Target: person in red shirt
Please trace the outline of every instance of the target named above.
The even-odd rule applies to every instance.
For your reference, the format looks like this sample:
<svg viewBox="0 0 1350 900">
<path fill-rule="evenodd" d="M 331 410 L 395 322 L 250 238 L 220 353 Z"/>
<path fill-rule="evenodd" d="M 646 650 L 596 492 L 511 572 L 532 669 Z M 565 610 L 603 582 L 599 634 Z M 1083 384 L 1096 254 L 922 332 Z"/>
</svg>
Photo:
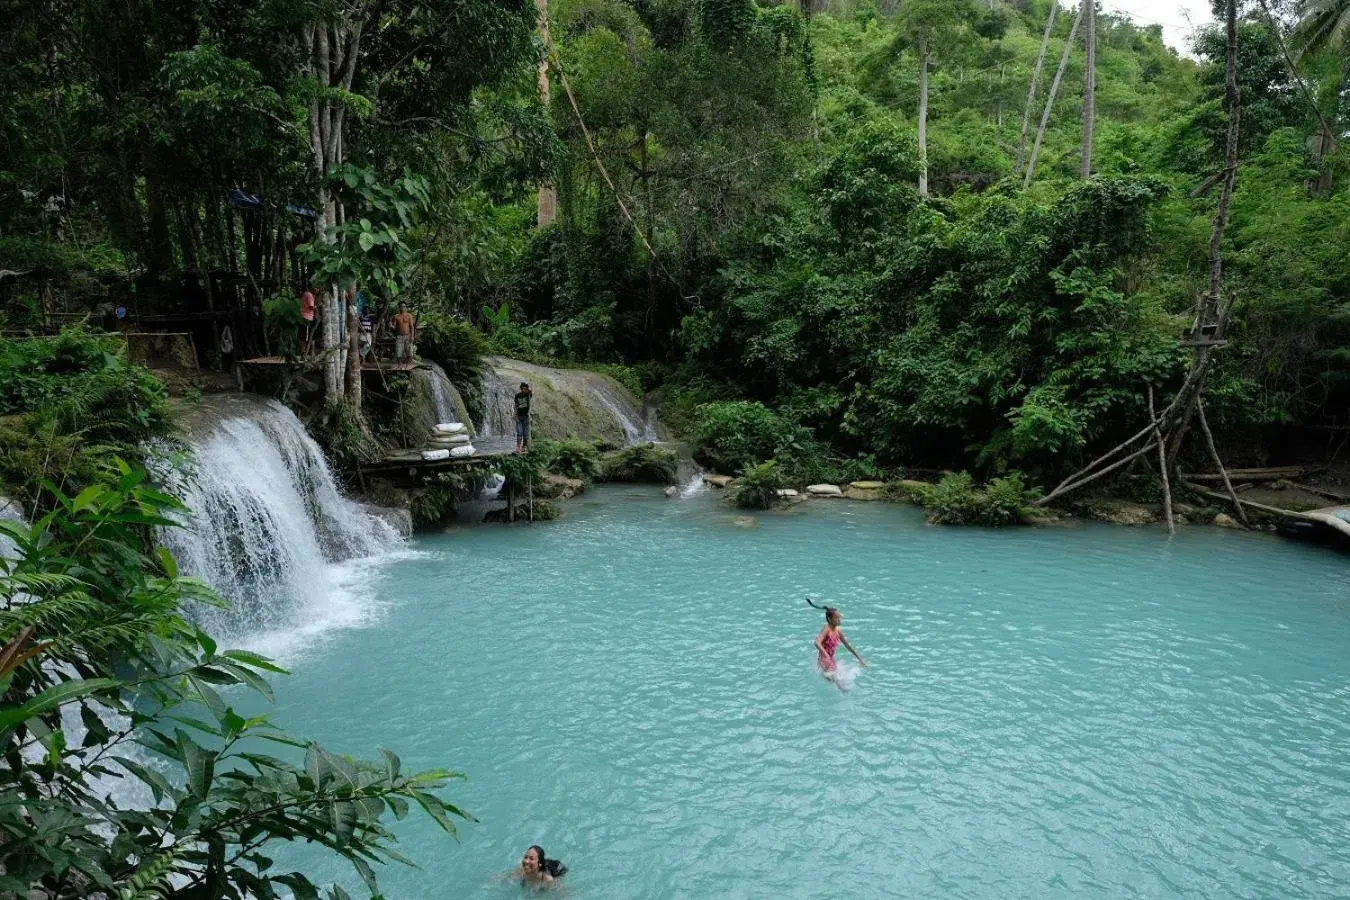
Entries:
<svg viewBox="0 0 1350 900">
<path fill-rule="evenodd" d="M 307 289 L 301 297 L 300 314 L 305 323 L 304 332 L 303 351 L 305 355 L 311 355 L 313 351 L 313 333 L 316 316 L 316 302 L 312 291 Z"/>
</svg>

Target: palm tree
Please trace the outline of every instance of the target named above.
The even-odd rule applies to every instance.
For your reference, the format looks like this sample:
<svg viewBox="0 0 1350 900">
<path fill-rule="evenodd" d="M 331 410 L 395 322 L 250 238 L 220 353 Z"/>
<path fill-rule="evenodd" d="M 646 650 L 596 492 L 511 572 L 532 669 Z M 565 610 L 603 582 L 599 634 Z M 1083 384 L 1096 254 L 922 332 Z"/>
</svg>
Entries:
<svg viewBox="0 0 1350 900">
<path fill-rule="evenodd" d="M 1329 51 L 1344 54 L 1350 46 L 1350 0 L 1306 0 L 1302 9 L 1300 19 L 1293 32 L 1291 44 L 1297 58 L 1314 55 Z"/>
</svg>

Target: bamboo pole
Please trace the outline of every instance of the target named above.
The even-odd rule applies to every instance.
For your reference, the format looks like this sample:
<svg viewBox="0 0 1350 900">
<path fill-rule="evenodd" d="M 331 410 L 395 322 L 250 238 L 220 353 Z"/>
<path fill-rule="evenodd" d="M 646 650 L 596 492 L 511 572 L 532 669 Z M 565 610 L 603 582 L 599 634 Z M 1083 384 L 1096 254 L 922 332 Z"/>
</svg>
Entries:
<svg viewBox="0 0 1350 900">
<path fill-rule="evenodd" d="M 1157 442 L 1151 442 L 1128 456 L 1097 472 L 1082 478 L 1069 485 L 1059 487 L 1035 504 L 1039 506 L 1045 505 L 1057 497 L 1083 486 L 1119 468 L 1152 450 L 1157 446 Z"/>
<path fill-rule="evenodd" d="M 1153 386 L 1148 384 L 1148 404 L 1149 416 L 1154 426 L 1154 433 L 1157 439 L 1160 474 L 1163 490 L 1163 501 L 1165 516 L 1169 534 L 1175 535 L 1176 531 L 1168 467 L 1165 439 L 1159 426 L 1155 411 L 1155 403 Z"/>
<path fill-rule="evenodd" d="M 1224 486 L 1240 517 L 1245 525 L 1250 525 L 1244 510 L 1219 455 L 1210 429 L 1208 425 L 1202 401 L 1197 401 L 1197 417 L 1209 451 L 1222 479 Z"/>
</svg>

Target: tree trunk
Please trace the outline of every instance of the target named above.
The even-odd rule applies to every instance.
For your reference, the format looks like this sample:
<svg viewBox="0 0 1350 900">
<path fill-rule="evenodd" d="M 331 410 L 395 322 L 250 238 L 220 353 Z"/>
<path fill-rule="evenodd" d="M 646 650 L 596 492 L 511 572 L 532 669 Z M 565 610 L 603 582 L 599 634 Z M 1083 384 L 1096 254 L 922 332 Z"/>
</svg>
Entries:
<svg viewBox="0 0 1350 900">
<path fill-rule="evenodd" d="M 365 3 L 356 3 L 338 22 L 306 25 L 304 33 L 310 72 L 324 88 L 351 91 L 367 9 Z M 340 210 L 327 185 L 327 179 L 346 162 L 346 147 L 343 138 L 346 106 L 337 100 L 326 98 L 311 103 L 309 111 L 310 140 L 319 187 L 319 218 L 317 224 L 317 241 L 331 240 L 329 230 L 340 223 Z M 316 304 L 320 315 L 320 342 L 326 399 L 332 404 L 348 393 L 343 363 L 342 324 L 345 314 L 341 300 L 331 283 L 321 286 Z M 359 382 L 359 365 L 355 376 Z"/>
<path fill-rule="evenodd" d="M 535 0 L 538 18 L 538 29 L 544 52 L 537 65 L 537 82 L 541 106 L 546 117 L 550 115 L 551 107 L 551 93 L 549 75 L 548 55 L 551 51 L 549 24 L 548 0 Z M 546 181 L 540 185 L 538 192 L 537 209 L 537 223 L 539 227 L 545 227 L 555 222 L 557 217 L 557 188 L 550 182 Z"/>
<path fill-rule="evenodd" d="M 920 67 L 920 88 L 918 122 L 919 171 L 918 190 L 921 197 L 928 197 L 927 121 L 928 101 L 928 75 L 930 56 L 925 39 L 921 39 L 919 43 Z"/>
<path fill-rule="evenodd" d="M 1054 24 L 1059 5 L 1058 0 L 1054 0 L 1050 5 L 1045 28 L 1036 63 L 1033 71 L 1022 122 L 1014 174 L 1021 174 L 1024 165 L 1030 118 L 1034 107 L 1037 90 Z"/>
<path fill-rule="evenodd" d="M 1221 191 L 1209 241 L 1209 284 L 1196 305 L 1195 327 L 1220 323 L 1227 316 L 1221 310 L 1222 282 L 1222 265 L 1221 246 L 1228 219 L 1237 174 L 1241 111 L 1237 77 L 1237 0 L 1227 0 L 1225 12 L 1226 45 L 1225 102 L 1228 118 L 1225 165 Z M 1213 347 L 1199 346 L 1194 349 L 1192 373 L 1198 373 L 1198 388 L 1184 400 L 1170 451 L 1169 463 L 1174 465 L 1180 451 L 1181 442 L 1188 429 L 1204 391 L 1204 381 Z"/>
<path fill-rule="evenodd" d="M 1091 178 L 1095 115 L 1095 14 L 1096 0 L 1082 0 L 1082 16 L 1084 24 L 1085 56 L 1085 69 L 1081 171 L 1081 177 L 1085 180 Z"/>
<path fill-rule="evenodd" d="M 362 363 L 359 344 L 360 336 L 360 323 L 358 318 L 356 296 L 356 286 L 352 285 L 345 295 L 345 311 L 347 331 L 347 348 L 345 374 L 345 397 L 354 409 L 360 409 L 362 401 Z"/>
<path fill-rule="evenodd" d="M 1029 187 L 1032 181 L 1036 164 L 1046 128 L 1066 69 L 1082 15 L 1082 7 L 1075 19 L 1065 44 L 1061 59 L 1050 89 L 1024 176 L 1024 187 Z"/>
</svg>

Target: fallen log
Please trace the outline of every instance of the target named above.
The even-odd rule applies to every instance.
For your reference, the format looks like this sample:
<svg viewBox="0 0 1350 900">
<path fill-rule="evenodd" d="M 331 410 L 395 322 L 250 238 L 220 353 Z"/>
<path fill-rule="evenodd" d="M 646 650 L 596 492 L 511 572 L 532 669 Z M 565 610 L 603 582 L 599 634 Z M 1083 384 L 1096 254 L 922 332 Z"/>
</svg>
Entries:
<svg viewBox="0 0 1350 900">
<path fill-rule="evenodd" d="M 1258 482 L 1295 479 L 1307 473 L 1307 469 L 1300 467 L 1283 467 L 1279 468 L 1245 469 L 1227 469 L 1227 475 L 1233 482 Z M 1221 482 L 1225 479 L 1223 473 L 1197 473 L 1186 476 L 1193 480 L 1205 482 Z"/>
<path fill-rule="evenodd" d="M 1238 503 L 1245 507 L 1279 517 L 1313 522 L 1328 526 L 1350 538 L 1350 522 L 1330 514 L 1316 511 L 1310 512 L 1300 512 L 1274 507 L 1238 497 Z M 1231 502 L 1228 495 L 1201 486 L 1189 480 L 1189 476 L 1183 476 L 1182 483 L 1198 494 L 1227 503 Z"/>
</svg>

